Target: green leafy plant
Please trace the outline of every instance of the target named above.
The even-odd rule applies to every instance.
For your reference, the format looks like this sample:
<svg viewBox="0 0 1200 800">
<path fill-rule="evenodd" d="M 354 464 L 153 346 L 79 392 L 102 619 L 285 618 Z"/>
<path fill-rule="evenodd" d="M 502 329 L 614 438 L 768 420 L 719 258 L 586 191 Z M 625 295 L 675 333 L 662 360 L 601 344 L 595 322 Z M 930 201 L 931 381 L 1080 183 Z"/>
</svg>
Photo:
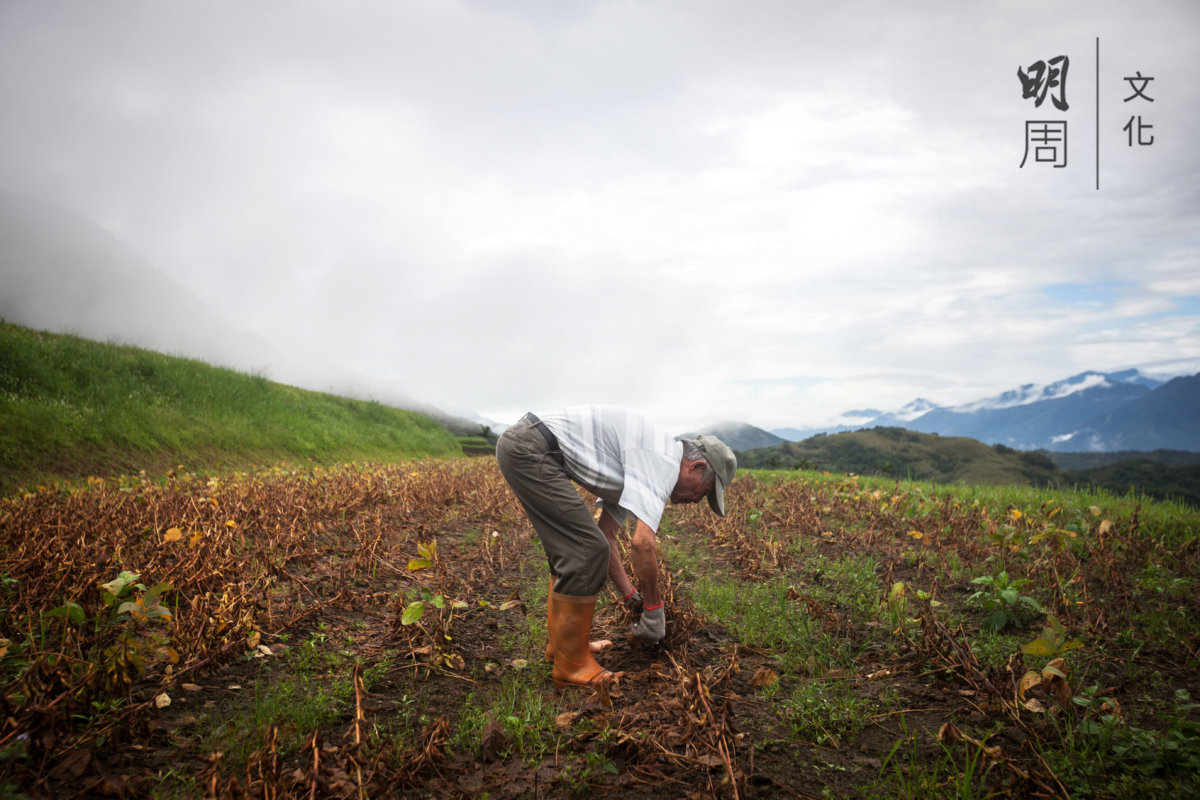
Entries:
<svg viewBox="0 0 1200 800">
<path fill-rule="evenodd" d="M 1044 611 L 1040 603 L 1032 597 L 1021 593 L 1022 588 L 1034 582 L 1028 579 L 1010 579 L 1006 570 L 1001 570 L 997 575 L 984 575 L 973 579 L 972 583 L 986 587 L 977 591 L 968 598 L 967 602 L 981 607 L 989 614 L 982 626 L 998 631 L 1009 625 L 1020 626 L 1026 621 L 1026 608 L 1039 613 Z"/>
<path fill-rule="evenodd" d="M 898 631 L 907 622 L 911 623 L 917 621 L 908 616 L 908 608 L 911 599 L 915 598 L 919 603 L 928 602 L 930 606 L 935 608 L 941 606 L 941 602 L 935 599 L 934 594 L 897 580 L 891 587 L 881 605 L 881 609 L 888 619 L 891 627 L 894 631 Z"/>
<path fill-rule="evenodd" d="M 1188 718 L 1197 707 L 1186 690 L 1176 689 L 1173 712 L 1159 715 L 1166 724 L 1164 729 L 1145 729 L 1126 719 L 1113 698 L 1105 696 L 1097 684 L 1083 690 L 1071 700 L 1083 712 L 1077 723 L 1068 722 L 1060 728 L 1063 748 L 1061 752 L 1047 751 L 1056 772 L 1064 779 L 1104 787 L 1109 796 L 1121 796 L 1170 797 L 1193 796 L 1200 770 L 1200 724 Z"/>
<path fill-rule="evenodd" d="M 1059 657 L 1070 651 L 1084 647 L 1083 643 L 1078 640 L 1069 638 L 1065 629 L 1056 617 L 1048 614 L 1046 618 L 1047 622 L 1040 636 L 1022 646 L 1022 652 L 1029 655 L 1052 658 Z"/>
<path fill-rule="evenodd" d="M 140 574 L 123 571 L 116 579 L 100 586 L 103 604 L 111 609 L 110 624 L 118 627 L 119 632 L 116 642 L 103 650 L 102 661 L 106 679 L 112 686 L 127 690 L 131 688 L 133 679 L 144 672 L 149 664 L 163 659 L 177 665 L 180 658 L 169 637 L 151 625 L 168 626 L 174 617 L 162 604 L 163 594 L 173 588 L 169 582 L 161 582 L 149 588 L 139 582 Z"/>
<path fill-rule="evenodd" d="M 599 773 L 618 774 L 617 767 L 603 751 L 591 750 L 586 753 L 583 762 L 576 766 L 569 766 L 560 773 L 560 778 L 570 789 L 573 794 L 580 795 L 587 793 Z"/>
<path fill-rule="evenodd" d="M 461 600 L 449 599 L 442 590 L 436 593 L 425 587 L 421 587 L 416 598 L 404 606 L 400 618 L 400 625 L 404 628 L 417 628 L 428 642 L 423 645 L 414 645 L 411 633 L 409 638 L 412 654 L 430 657 L 433 662 L 457 669 L 465 668 L 465 660 L 451 649 L 452 638 L 450 631 L 455 611 L 468 608 L 468 604 Z M 408 567 L 414 571 L 434 569 L 438 575 L 438 584 L 442 583 L 443 572 L 441 562 L 438 556 L 436 539 L 426 543 L 418 543 L 418 558 L 410 560 Z M 436 612 L 425 619 L 430 608 Z"/>
<path fill-rule="evenodd" d="M 112 643 L 103 649 L 99 660 L 105 683 L 112 689 L 129 691 L 134 679 L 143 673 L 151 663 L 164 660 L 176 665 L 180 658 L 168 634 L 161 629 L 173 622 L 173 614 L 163 603 L 164 595 L 174 587 L 167 581 L 148 587 L 139 582 L 141 574 L 123 570 L 115 579 L 99 585 L 102 607 L 108 609 L 108 613 L 89 617 L 84 607 L 76 602 L 68 602 L 47 612 L 47 616 L 64 619 L 67 624 L 82 628 L 90 623 L 94 634 L 105 637 L 114 636 Z"/>
</svg>

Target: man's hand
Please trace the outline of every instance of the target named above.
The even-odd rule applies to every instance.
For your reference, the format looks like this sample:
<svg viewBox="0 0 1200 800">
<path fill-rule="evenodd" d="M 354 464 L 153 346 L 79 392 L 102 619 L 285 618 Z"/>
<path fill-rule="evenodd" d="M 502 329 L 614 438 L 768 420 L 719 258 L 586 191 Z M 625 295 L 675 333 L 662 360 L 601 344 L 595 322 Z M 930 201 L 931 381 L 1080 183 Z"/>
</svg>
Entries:
<svg viewBox="0 0 1200 800">
<path fill-rule="evenodd" d="M 633 623 L 631 630 L 634 637 L 644 644 L 658 644 L 665 635 L 665 614 L 662 604 L 654 608 L 645 608 L 639 620 Z"/>
<path fill-rule="evenodd" d="M 628 612 L 632 614 L 637 614 L 643 610 L 644 602 L 643 598 L 640 592 L 635 589 L 633 592 L 624 599 L 624 605 Z"/>
</svg>

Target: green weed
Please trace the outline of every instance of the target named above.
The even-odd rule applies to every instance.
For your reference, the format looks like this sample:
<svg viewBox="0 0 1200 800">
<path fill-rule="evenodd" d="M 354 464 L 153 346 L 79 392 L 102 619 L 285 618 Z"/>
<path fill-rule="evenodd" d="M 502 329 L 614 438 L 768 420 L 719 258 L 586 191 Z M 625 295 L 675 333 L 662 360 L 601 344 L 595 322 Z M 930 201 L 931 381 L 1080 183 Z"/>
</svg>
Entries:
<svg viewBox="0 0 1200 800">
<path fill-rule="evenodd" d="M 755 584 L 744 584 L 735 580 L 719 580 L 703 577 L 698 579 L 692 590 L 693 601 L 709 616 L 724 623 L 738 639 L 752 646 L 770 648 L 776 651 L 783 671 L 810 674 L 823 674 L 834 666 L 849 666 L 853 656 L 853 644 L 844 637 L 827 633 L 821 623 L 812 619 L 805 610 L 787 598 L 791 583 L 782 578 Z"/>
<path fill-rule="evenodd" d="M 983 621 L 983 627 L 994 631 L 998 631 L 1010 625 L 1019 627 L 1028 621 L 1030 611 L 1041 613 L 1043 609 L 1040 603 L 1032 597 L 1021 593 L 1021 589 L 1035 582 L 1031 580 L 1011 578 L 1005 569 L 994 575 L 985 575 L 975 578 L 972 583 L 986 587 L 974 593 L 967 599 L 967 603 L 977 605 L 990 615 Z"/>
<path fill-rule="evenodd" d="M 801 682 L 781 698 L 776 694 L 780 714 L 787 722 L 793 735 L 801 741 L 836 747 L 844 740 L 853 738 L 861 732 L 870 714 L 878 709 L 878 703 L 857 693 L 854 680 L 816 681 Z"/>
<path fill-rule="evenodd" d="M 449 742 L 452 749 L 480 756 L 485 729 L 493 720 L 501 725 L 506 745 L 498 755 L 504 758 L 518 757 L 529 763 L 535 763 L 553 750 L 556 729 L 555 720 L 558 710 L 552 697 L 546 693 L 546 669 L 528 668 L 512 669 L 505 673 L 496 692 L 489 697 L 471 693 L 463 702 L 458 713 L 458 725 Z"/>
<path fill-rule="evenodd" d="M 318 633 L 301 646 L 288 651 L 280 662 L 263 660 L 247 702 L 232 704 L 210 722 L 208 729 L 201 735 L 211 749 L 222 751 L 231 764 L 243 766 L 252 752 L 260 746 L 267 726 L 276 725 L 280 732 L 280 754 L 294 753 L 301 747 L 308 732 L 330 723 L 344 714 L 352 713 L 354 700 L 353 663 L 342 652 L 325 650 L 326 636 Z M 391 669 L 392 660 L 390 656 L 363 670 L 364 687 L 368 690 Z"/>
<path fill-rule="evenodd" d="M 1072 796 L 1077 798 L 1127 796 L 1150 798 L 1175 798 L 1195 795 L 1200 785 L 1200 724 L 1188 718 L 1198 707 L 1185 690 L 1177 690 L 1173 709 L 1158 716 L 1166 725 L 1160 729 L 1143 728 L 1126 720 L 1109 700 L 1100 696 L 1097 686 L 1091 686 L 1072 699 L 1084 711 L 1081 719 L 1050 720 L 1057 727 L 1061 749 L 1044 748 L 1044 755 L 1059 777 L 1073 787 Z"/>
<path fill-rule="evenodd" d="M 984 784 L 989 767 L 982 764 L 982 750 L 975 747 L 962 748 L 959 752 L 937 741 L 938 754 L 931 758 L 921 751 L 918 735 L 909 733 L 904 715 L 901 715 L 902 738 L 897 740 L 882 762 L 879 779 L 871 789 L 870 796 L 884 795 L 909 800 L 924 800 L 932 797 L 959 800 L 972 800 L 992 797 Z"/>
</svg>

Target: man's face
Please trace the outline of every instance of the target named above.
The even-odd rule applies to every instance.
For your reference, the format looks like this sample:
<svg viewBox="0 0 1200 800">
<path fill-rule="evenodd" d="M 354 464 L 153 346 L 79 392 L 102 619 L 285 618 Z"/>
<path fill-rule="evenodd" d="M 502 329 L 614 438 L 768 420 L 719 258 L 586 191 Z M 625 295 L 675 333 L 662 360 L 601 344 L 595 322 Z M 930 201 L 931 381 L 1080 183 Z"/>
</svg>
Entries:
<svg viewBox="0 0 1200 800">
<path fill-rule="evenodd" d="M 707 465 L 705 461 L 691 461 L 683 460 L 681 465 L 679 478 L 671 494 L 670 499 L 673 504 L 688 503 L 693 503 L 705 498 L 712 492 L 713 488 L 711 482 L 705 483 L 704 476 Z"/>
</svg>

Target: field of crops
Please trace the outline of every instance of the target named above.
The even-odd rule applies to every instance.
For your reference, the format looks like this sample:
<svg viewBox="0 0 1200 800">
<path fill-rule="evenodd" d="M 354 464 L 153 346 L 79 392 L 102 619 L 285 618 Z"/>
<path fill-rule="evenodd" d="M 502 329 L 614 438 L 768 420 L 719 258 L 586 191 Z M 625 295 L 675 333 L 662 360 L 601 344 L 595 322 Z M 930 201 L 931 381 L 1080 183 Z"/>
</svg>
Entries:
<svg viewBox="0 0 1200 800">
<path fill-rule="evenodd" d="M 720 519 L 700 506 L 670 508 L 659 535 L 669 632 L 661 649 L 642 649 L 626 635 L 631 619 L 616 598 L 602 598 L 593 633 L 615 642 L 598 660 L 624 676 L 596 691 L 553 688 L 544 659 L 546 568 L 536 539 L 490 458 L 295 471 L 285 466 L 207 479 L 185 473 L 45 487 L 0 502 L 0 683 L 4 684 L 0 752 L 0 795 L 32 797 L 647 797 L 1125 797 L 1178 797 L 1196 793 L 1200 768 L 1200 602 L 1196 512 L 1181 506 L 1094 495 L 880 483 L 812 473 L 743 475 L 728 489 L 729 517 Z"/>
</svg>

